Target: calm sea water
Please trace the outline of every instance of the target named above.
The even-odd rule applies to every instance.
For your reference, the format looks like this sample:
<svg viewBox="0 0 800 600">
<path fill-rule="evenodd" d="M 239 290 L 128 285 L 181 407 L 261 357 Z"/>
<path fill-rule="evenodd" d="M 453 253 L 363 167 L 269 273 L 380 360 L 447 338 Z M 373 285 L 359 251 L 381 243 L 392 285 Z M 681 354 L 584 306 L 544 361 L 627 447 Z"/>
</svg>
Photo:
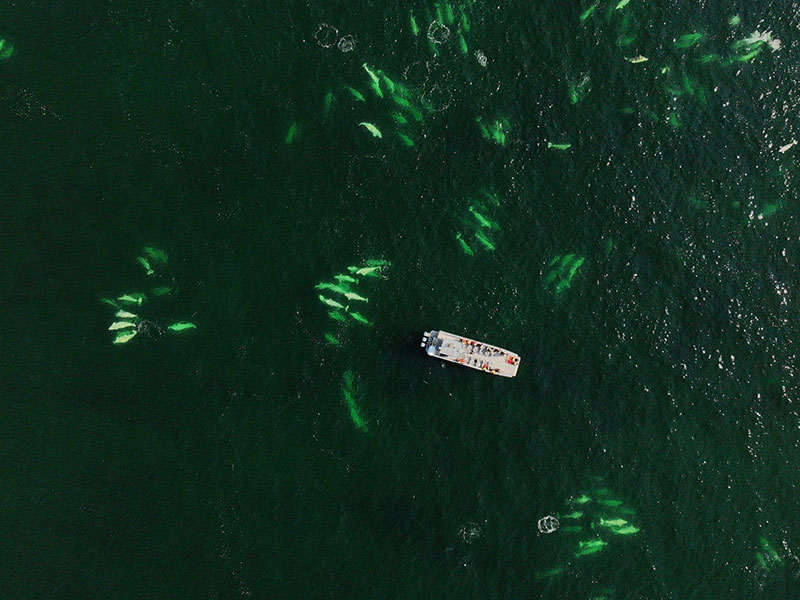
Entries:
<svg viewBox="0 0 800 600">
<path fill-rule="evenodd" d="M 778 151 L 798 136 L 800 6 L 795 2 L 601 3 L 582 21 L 590 2 L 458 3 L 409 2 L 4 2 L 0 11 L 0 34 L 15 51 L 0 63 L 2 287 L 2 476 L 0 588 L 6 598 L 568 598 L 583 599 L 800 598 L 798 315 L 800 240 L 796 193 L 798 147 Z M 496 343 L 524 357 L 517 379 L 494 378 L 427 358 L 417 345 L 422 331 L 439 328 Z M 373 325 L 332 321 L 314 286 L 370 259 L 391 261 L 380 278 L 363 277 L 356 289 L 370 302 L 350 301 Z M 112 345 L 113 310 L 99 299 L 148 290 L 157 282 L 175 290 L 146 304 L 147 326 L 129 343 Z M 152 278 L 135 262 L 144 244 L 165 249 L 170 259 Z M 364 64 L 408 89 L 396 101 L 379 74 L 383 99 L 372 90 Z M 358 428 L 345 402 L 345 373 L 352 374 L 351 396 L 367 428 Z M 505 144 L 483 139 L 480 127 L 502 122 Z M 568 286 L 558 260 L 584 258 Z M 561 520 L 558 531 L 541 534 L 536 523 L 548 514 Z M 174 320 L 193 321 L 197 330 L 159 334 Z M 491 252 L 474 235 L 478 229 L 491 237 Z M 494 223 L 482 230 L 470 207 Z M 460 232 L 475 256 L 459 247 Z"/>
</svg>

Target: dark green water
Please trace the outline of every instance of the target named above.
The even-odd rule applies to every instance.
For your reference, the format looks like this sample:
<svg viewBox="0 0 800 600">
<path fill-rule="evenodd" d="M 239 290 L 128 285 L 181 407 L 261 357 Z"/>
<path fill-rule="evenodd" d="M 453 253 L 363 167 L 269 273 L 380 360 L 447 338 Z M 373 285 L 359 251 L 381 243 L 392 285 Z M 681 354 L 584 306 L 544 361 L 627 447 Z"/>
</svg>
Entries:
<svg viewBox="0 0 800 600">
<path fill-rule="evenodd" d="M 798 146 L 779 153 L 798 133 L 800 6 L 794 2 L 604 3 L 583 22 L 587 2 L 455 3 L 450 38 L 433 52 L 425 33 L 436 12 L 435 3 L 182 2 L 0 2 L 0 34 L 15 50 L 0 66 L 2 313 L 0 590 L 6 598 L 566 598 L 585 599 L 800 598 L 798 351 Z M 427 358 L 418 346 L 422 331 L 439 328 L 505 346 L 524 358 L 517 379 L 496 378 Z M 156 278 L 176 291 L 143 307 L 153 324 L 126 344 L 112 345 L 113 310 L 98 300 L 154 286 L 135 259 L 145 243 L 163 248 L 171 257 Z M 382 277 L 359 282 L 369 326 L 331 321 L 313 286 L 376 257 L 392 261 Z M 498 225 L 490 252 L 470 237 L 475 256 L 464 254 L 454 236 L 477 226 L 469 211 L 482 190 L 492 190 L 501 205 L 480 204 Z M 370 90 L 364 62 L 406 86 L 423 120 Z M 555 256 L 585 257 L 571 284 L 558 294 L 545 282 Z M 756 30 L 782 41 L 747 61 L 731 46 Z M 352 51 L 322 47 L 314 37 L 322 23 L 356 39 Z M 349 370 L 366 432 L 352 422 L 341 388 Z M 482 138 L 477 119 L 507 122 L 505 146 Z M 622 511 L 638 532 L 626 536 L 598 523 Z M 190 319 L 198 329 L 160 336 L 159 326 Z M 549 514 L 562 517 L 560 530 L 540 534 L 536 521 Z M 696 31 L 705 36 L 690 48 L 676 48 L 676 39 Z M 608 543 L 596 553 L 578 557 L 581 540 Z M 588 94 L 573 105 L 568 87 L 585 81 Z M 384 134 L 375 139 L 359 122 L 374 123 Z M 547 142 L 573 144 L 567 151 L 548 149 Z M 585 513 L 576 523 L 562 516 L 576 509 Z M 356 87 L 366 99 L 358 102 L 343 86 Z M 392 112 L 405 113 L 405 128 L 392 121 Z M 410 10 L 423 31 L 411 34 Z M 613 496 L 623 508 L 603 506 Z"/>
</svg>

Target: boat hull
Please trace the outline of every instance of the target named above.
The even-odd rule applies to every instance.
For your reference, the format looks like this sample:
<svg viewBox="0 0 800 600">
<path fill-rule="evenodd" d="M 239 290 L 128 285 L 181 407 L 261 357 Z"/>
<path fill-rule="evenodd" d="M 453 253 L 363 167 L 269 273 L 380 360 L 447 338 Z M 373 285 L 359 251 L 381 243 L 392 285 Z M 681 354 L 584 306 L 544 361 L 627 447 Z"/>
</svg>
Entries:
<svg viewBox="0 0 800 600">
<path fill-rule="evenodd" d="M 505 377 L 512 377 L 516 376 L 521 359 L 519 355 L 499 347 L 461 336 L 442 331 L 433 330 L 424 333 L 421 345 L 427 354 L 445 361 L 454 363 L 492 374 Z"/>
</svg>

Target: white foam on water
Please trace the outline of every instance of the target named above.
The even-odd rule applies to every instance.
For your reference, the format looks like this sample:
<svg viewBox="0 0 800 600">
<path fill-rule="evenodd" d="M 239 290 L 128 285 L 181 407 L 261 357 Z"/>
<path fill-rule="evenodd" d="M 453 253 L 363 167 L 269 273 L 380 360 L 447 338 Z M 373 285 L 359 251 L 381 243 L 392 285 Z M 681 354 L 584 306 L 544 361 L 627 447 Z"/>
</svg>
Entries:
<svg viewBox="0 0 800 600">
<path fill-rule="evenodd" d="M 345 35 L 339 40 L 338 45 L 338 49 L 342 52 L 346 53 L 354 50 L 356 42 L 354 36 L 350 35 Z"/>
<path fill-rule="evenodd" d="M 314 35 L 315 40 L 317 41 L 318 45 L 324 48 L 329 48 L 335 46 L 340 35 L 335 27 L 325 23 L 321 23 Z"/>
<path fill-rule="evenodd" d="M 447 42 L 450 38 L 451 33 L 448 27 L 438 21 L 434 20 L 428 28 L 427 35 L 428 39 L 435 44 L 442 44 Z"/>
</svg>

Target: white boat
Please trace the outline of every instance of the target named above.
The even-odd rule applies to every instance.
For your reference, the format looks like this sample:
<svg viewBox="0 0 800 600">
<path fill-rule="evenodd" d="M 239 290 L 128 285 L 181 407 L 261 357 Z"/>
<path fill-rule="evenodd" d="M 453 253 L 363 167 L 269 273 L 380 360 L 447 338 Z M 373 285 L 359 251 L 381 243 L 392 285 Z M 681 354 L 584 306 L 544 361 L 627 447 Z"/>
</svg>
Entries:
<svg viewBox="0 0 800 600">
<path fill-rule="evenodd" d="M 436 330 L 424 333 L 421 345 L 428 355 L 493 374 L 508 377 L 516 376 L 520 361 L 520 356 L 502 348 L 446 332 Z"/>
</svg>

